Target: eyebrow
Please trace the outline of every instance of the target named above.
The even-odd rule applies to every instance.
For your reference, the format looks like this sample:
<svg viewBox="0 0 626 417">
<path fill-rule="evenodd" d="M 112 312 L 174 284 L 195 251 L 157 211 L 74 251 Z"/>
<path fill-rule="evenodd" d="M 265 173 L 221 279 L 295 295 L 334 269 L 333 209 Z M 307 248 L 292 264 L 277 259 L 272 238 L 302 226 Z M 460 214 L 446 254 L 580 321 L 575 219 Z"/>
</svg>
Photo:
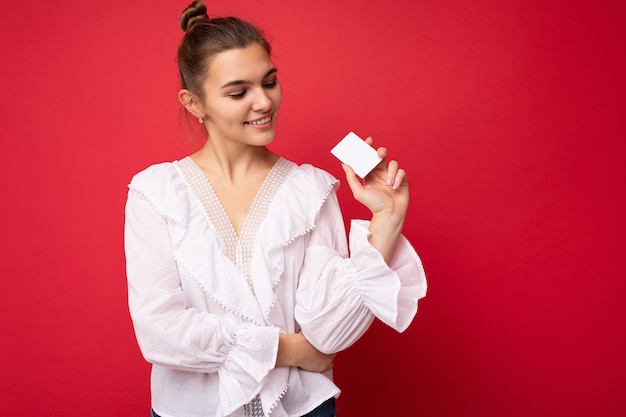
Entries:
<svg viewBox="0 0 626 417">
<path fill-rule="evenodd" d="M 233 80 L 235 81 L 230 81 L 226 83 L 220 87 L 222 89 L 233 86 L 246 85 L 253 84 L 253 81 L 245 80 Z M 263 77 L 263 79 L 264 79 L 273 74 L 277 73 L 277 68 L 274 67 L 269 70 L 266 73 Z"/>
</svg>

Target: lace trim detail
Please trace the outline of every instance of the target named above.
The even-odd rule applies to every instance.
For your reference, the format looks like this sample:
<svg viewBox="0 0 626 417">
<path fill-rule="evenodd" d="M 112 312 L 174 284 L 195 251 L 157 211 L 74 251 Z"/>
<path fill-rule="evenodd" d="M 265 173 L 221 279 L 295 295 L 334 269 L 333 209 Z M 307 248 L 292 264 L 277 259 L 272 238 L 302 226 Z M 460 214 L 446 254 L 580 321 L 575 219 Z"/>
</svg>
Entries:
<svg viewBox="0 0 626 417">
<path fill-rule="evenodd" d="M 254 293 L 253 286 L 251 280 L 251 261 L 255 243 L 260 225 L 266 217 L 270 206 L 274 197 L 282 186 L 294 166 L 287 161 L 281 158 L 274 165 L 264 181 L 252 204 L 250 209 L 245 219 L 240 236 L 234 236 L 237 241 L 237 258 L 235 263 L 241 269 Z"/>
<path fill-rule="evenodd" d="M 224 211 L 218 198 L 210 184 L 202 171 L 193 161 L 189 156 L 179 161 L 174 162 L 179 168 L 192 192 L 201 202 L 211 223 L 217 231 L 218 237 L 222 239 L 224 254 L 233 261 L 235 252 L 235 242 L 229 239 L 223 238 L 235 233 L 230 222 L 226 217 L 226 221 L 221 217 Z"/>
<path fill-rule="evenodd" d="M 261 399 L 258 393 L 249 403 L 244 405 L 244 412 L 246 416 L 253 417 L 264 417 Z"/>
<path fill-rule="evenodd" d="M 250 288 L 254 294 L 254 289 L 251 278 L 251 261 L 258 230 L 260 225 L 266 217 L 269 208 L 275 195 L 282 186 L 293 168 L 293 164 L 283 158 L 279 158 L 266 177 L 255 197 L 244 221 L 240 236 L 238 236 L 224 208 L 210 183 L 202 171 L 189 156 L 176 162 L 193 192 L 203 205 L 210 221 L 214 226 L 222 241 L 225 255 L 240 269 L 247 281 Z"/>
</svg>

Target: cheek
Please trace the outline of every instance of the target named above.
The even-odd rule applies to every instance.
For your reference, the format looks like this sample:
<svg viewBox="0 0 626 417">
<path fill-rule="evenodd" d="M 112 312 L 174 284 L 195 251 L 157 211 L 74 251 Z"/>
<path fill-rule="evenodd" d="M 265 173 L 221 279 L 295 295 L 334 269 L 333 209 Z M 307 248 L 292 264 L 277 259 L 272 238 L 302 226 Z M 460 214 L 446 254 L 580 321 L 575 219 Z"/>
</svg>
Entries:
<svg viewBox="0 0 626 417">
<path fill-rule="evenodd" d="M 224 101 L 215 105 L 208 109 L 207 108 L 209 117 L 217 123 L 226 123 L 230 124 L 234 123 L 239 120 L 246 115 L 246 111 L 243 105 L 238 102 L 232 102 Z"/>
</svg>

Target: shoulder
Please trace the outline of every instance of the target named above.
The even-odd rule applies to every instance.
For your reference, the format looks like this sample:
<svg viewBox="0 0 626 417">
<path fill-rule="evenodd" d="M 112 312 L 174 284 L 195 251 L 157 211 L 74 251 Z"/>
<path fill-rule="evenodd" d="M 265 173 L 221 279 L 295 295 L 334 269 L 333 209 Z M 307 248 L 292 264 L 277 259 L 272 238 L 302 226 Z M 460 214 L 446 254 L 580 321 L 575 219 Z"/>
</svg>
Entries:
<svg viewBox="0 0 626 417">
<path fill-rule="evenodd" d="M 149 202 L 152 207 L 159 213 L 167 217 L 180 221 L 184 218 L 185 207 L 189 206 L 191 198 L 189 191 L 181 172 L 177 166 L 180 161 L 157 163 L 146 168 L 133 176 L 129 185 L 129 196 L 133 194 L 138 195 Z"/>
<path fill-rule="evenodd" d="M 314 189 L 318 190 L 325 194 L 339 187 L 339 182 L 333 175 L 322 169 L 309 164 L 295 165 L 295 166 L 289 178 L 289 184 L 299 189 L 305 188 L 309 190 Z"/>
<path fill-rule="evenodd" d="M 177 175 L 175 166 L 173 162 L 162 162 L 150 166 L 144 169 L 133 176 L 129 185 L 130 188 L 136 188 L 140 189 L 156 184 L 160 184 L 171 179 Z"/>
</svg>

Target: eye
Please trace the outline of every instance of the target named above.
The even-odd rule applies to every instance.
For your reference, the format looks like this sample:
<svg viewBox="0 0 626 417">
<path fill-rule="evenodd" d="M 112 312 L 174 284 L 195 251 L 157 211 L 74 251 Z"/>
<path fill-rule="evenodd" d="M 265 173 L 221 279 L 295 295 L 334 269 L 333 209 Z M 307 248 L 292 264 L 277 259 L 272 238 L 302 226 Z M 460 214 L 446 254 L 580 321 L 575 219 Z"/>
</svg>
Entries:
<svg viewBox="0 0 626 417">
<path fill-rule="evenodd" d="M 232 98 L 233 99 L 240 99 L 244 97 L 246 93 L 247 90 L 242 90 L 241 92 L 237 92 L 228 94 L 228 96 Z"/>
<path fill-rule="evenodd" d="M 274 88 L 277 84 L 277 79 L 273 79 L 272 81 L 267 82 L 263 84 L 264 88 Z"/>
</svg>

